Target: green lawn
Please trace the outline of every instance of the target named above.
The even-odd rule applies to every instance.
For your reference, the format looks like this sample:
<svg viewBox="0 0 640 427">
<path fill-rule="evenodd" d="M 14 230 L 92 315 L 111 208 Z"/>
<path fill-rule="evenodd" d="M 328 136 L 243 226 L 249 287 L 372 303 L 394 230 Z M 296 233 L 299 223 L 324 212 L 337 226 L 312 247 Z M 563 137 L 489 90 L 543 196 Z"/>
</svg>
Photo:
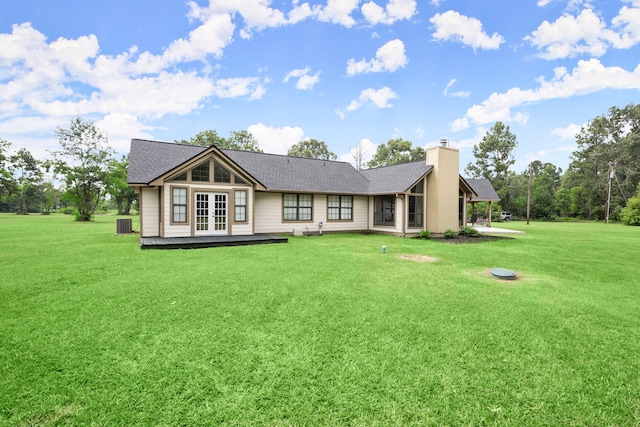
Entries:
<svg viewBox="0 0 640 427">
<path fill-rule="evenodd" d="M 462 245 L 378 235 L 332 235 L 290 238 L 287 244 L 167 251 L 140 251 L 137 236 L 115 236 L 115 216 L 98 217 L 94 223 L 75 223 L 63 215 L 19 217 L 2 213 L 0 225 L 0 425 L 365 425 L 489 425 L 636 426 L 640 424 L 640 227 L 586 223 L 510 223 L 507 227 L 525 230 L 526 235 L 490 242 Z M 522 277 L 516 282 L 499 282 L 488 275 L 492 267 L 513 269 Z M 418 262 L 400 258 L 404 253 L 437 257 L 437 262 Z"/>
</svg>

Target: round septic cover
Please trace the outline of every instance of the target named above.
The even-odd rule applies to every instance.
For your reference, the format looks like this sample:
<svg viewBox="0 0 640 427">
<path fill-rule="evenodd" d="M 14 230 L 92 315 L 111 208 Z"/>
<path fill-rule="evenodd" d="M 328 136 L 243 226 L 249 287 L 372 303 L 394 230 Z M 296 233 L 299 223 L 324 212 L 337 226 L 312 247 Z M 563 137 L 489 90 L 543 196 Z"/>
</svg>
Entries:
<svg viewBox="0 0 640 427">
<path fill-rule="evenodd" d="M 500 268 L 493 268 L 490 272 L 492 276 L 499 279 L 508 280 L 515 280 L 516 278 L 516 274 L 514 271 Z"/>
</svg>

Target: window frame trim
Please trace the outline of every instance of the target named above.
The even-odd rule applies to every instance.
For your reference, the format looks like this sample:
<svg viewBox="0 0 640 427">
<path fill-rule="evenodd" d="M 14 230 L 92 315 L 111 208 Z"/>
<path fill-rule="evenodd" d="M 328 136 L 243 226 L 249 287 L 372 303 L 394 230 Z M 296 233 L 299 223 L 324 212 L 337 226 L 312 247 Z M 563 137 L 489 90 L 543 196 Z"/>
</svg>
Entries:
<svg viewBox="0 0 640 427">
<path fill-rule="evenodd" d="M 190 225 L 189 210 L 189 203 L 190 195 L 189 186 L 185 186 L 169 185 L 170 190 L 169 195 L 171 201 L 170 206 L 169 219 L 170 217 L 170 225 L 183 226 Z M 174 190 L 178 189 L 185 190 L 186 194 L 185 195 L 186 199 L 185 208 L 185 221 L 174 221 L 174 206 L 177 206 L 174 202 Z M 178 206 L 184 206 L 179 204 Z"/>
<path fill-rule="evenodd" d="M 281 215 L 282 223 L 314 223 L 314 195 L 309 193 L 282 193 L 281 202 Z M 296 219 L 285 219 L 285 195 L 296 195 Z M 311 217 L 307 220 L 300 220 L 300 205 L 299 203 L 301 195 L 310 196 L 311 200 L 311 205 L 309 208 L 311 211 Z"/>
<path fill-rule="evenodd" d="M 233 224 L 248 224 L 248 189 L 233 189 L 233 199 L 234 197 L 233 204 L 234 208 L 233 217 Z M 244 207 L 244 220 L 240 221 L 236 220 L 236 207 Z M 245 196 L 244 205 L 237 205 L 237 199 L 236 194 L 240 192 L 244 192 Z"/>
<path fill-rule="evenodd" d="M 327 197 L 327 210 L 326 214 L 327 222 L 354 222 L 354 196 L 350 195 L 344 195 L 329 194 Z M 351 204 L 350 208 L 351 212 L 351 219 L 342 219 L 342 197 L 347 198 L 347 197 L 351 199 Z M 338 208 L 329 206 L 329 197 L 339 197 L 339 204 Z M 339 215 L 339 219 L 330 219 L 329 209 L 338 209 Z"/>
<path fill-rule="evenodd" d="M 373 227 L 380 227 L 395 228 L 397 223 L 397 215 L 396 211 L 397 205 L 397 197 L 393 195 L 386 195 L 382 194 L 373 196 Z M 381 224 L 376 224 L 376 198 L 393 198 L 393 225 Z"/>
</svg>

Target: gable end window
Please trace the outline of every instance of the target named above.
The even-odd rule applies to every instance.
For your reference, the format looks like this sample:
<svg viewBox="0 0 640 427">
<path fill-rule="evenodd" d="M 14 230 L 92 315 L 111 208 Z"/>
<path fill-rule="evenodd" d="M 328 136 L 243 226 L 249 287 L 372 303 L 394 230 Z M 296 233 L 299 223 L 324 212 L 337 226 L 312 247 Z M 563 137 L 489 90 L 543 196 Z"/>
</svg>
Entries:
<svg viewBox="0 0 640 427">
<path fill-rule="evenodd" d="M 231 181 L 231 174 L 229 170 L 216 161 L 214 161 L 214 182 L 219 183 L 230 183 Z"/>
<path fill-rule="evenodd" d="M 209 175 L 210 168 L 209 161 L 201 164 L 192 169 L 191 173 L 192 181 L 204 182 L 208 182 L 210 180 Z"/>
<path fill-rule="evenodd" d="M 353 196 L 328 196 L 328 212 L 327 219 L 331 221 L 338 221 L 353 220 Z"/>
<path fill-rule="evenodd" d="M 306 194 L 283 194 L 283 217 L 284 221 L 312 221 L 312 206 L 313 202 L 312 195 Z"/>
<path fill-rule="evenodd" d="M 374 200 L 374 225 L 385 226 L 395 226 L 395 196 L 376 196 Z"/>
<path fill-rule="evenodd" d="M 172 214 L 171 221 L 177 223 L 187 223 L 187 188 L 174 187 L 172 190 Z"/>
</svg>

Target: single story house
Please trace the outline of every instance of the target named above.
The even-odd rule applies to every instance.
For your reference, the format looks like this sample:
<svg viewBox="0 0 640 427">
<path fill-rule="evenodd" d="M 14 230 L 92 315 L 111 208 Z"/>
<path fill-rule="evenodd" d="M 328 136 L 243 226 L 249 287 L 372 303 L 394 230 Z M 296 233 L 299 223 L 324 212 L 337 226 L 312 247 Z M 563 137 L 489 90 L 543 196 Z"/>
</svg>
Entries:
<svg viewBox="0 0 640 427">
<path fill-rule="evenodd" d="M 129 156 L 128 182 L 139 195 L 141 237 L 188 237 L 221 235 L 236 236 L 270 233 L 300 234 L 304 232 L 379 232 L 405 236 L 424 230 L 440 233 L 448 229 L 456 230 L 467 224 L 467 202 L 477 194 L 459 174 L 459 151 L 443 144 L 427 149 L 426 160 L 373 169 L 358 171 L 349 163 L 252 152 L 133 139 Z"/>
</svg>

